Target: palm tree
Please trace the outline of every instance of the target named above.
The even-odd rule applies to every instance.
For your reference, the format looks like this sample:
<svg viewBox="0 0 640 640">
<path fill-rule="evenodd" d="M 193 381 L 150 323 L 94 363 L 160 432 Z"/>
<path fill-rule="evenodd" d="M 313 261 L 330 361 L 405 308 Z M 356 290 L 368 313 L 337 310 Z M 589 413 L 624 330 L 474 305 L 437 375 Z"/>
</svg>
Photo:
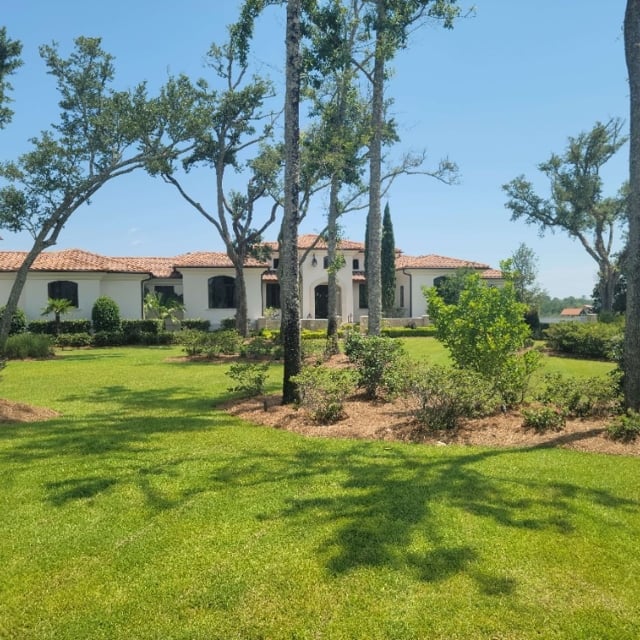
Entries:
<svg viewBox="0 0 640 640">
<path fill-rule="evenodd" d="M 71 301 L 65 298 L 49 298 L 47 305 L 43 310 L 42 315 L 44 316 L 53 313 L 55 317 L 55 334 L 57 337 L 60 333 L 60 329 L 61 315 L 68 313 L 73 308 L 75 308 Z"/>
</svg>

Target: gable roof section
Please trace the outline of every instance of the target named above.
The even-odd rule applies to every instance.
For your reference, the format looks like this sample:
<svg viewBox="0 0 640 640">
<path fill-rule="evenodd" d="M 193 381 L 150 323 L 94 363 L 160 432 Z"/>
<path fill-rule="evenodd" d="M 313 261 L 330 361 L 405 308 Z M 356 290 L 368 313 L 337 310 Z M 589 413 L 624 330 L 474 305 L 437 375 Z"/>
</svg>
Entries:
<svg viewBox="0 0 640 640">
<path fill-rule="evenodd" d="M 396 258 L 396 269 L 450 269 L 469 268 L 496 271 L 490 269 L 489 265 L 481 263 L 442 256 L 432 254 L 414 257 L 410 256 L 402 255 Z"/>
<path fill-rule="evenodd" d="M 298 237 L 298 249 L 301 250 L 311 249 L 311 248 L 320 250 L 327 249 L 327 242 L 316 234 L 303 234 Z M 341 250 L 345 250 L 364 251 L 364 243 L 344 239 L 340 239 L 338 247 Z M 264 245 L 268 247 L 273 251 L 277 251 L 279 246 L 277 242 L 265 242 Z"/>
<path fill-rule="evenodd" d="M 58 251 L 40 253 L 29 271 L 40 271 L 61 272 L 65 271 L 86 272 L 131 273 L 145 274 L 150 272 L 147 268 L 127 262 L 127 259 L 119 258 L 111 258 L 77 249 L 70 249 Z M 17 271 L 27 255 L 27 251 L 0 252 L 0 271 L 9 272 Z"/>
<path fill-rule="evenodd" d="M 233 265 L 226 253 L 218 252 L 191 252 L 172 259 L 172 263 L 175 268 L 213 268 L 228 267 L 232 269 Z M 244 264 L 245 267 L 268 268 L 268 263 L 263 261 L 259 261 L 253 258 L 248 258 Z"/>
</svg>

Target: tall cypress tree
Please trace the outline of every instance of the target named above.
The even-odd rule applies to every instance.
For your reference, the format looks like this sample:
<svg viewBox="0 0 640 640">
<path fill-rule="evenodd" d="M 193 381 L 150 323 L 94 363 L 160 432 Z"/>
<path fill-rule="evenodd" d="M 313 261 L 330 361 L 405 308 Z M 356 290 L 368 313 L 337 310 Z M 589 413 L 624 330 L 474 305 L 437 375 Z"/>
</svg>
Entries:
<svg viewBox="0 0 640 640">
<path fill-rule="evenodd" d="M 381 252 L 381 278 L 382 300 L 382 308 L 385 313 L 389 314 L 395 307 L 395 290 L 396 286 L 395 265 L 395 243 L 393 227 L 390 212 L 389 204 L 387 203 L 384 210 L 382 225 Z"/>
</svg>

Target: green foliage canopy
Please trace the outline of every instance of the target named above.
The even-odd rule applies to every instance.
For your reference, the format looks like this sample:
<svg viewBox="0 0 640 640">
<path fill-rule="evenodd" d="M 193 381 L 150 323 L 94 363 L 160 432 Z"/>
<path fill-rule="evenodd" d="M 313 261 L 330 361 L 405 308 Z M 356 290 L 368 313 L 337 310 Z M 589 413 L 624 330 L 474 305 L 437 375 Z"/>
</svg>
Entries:
<svg viewBox="0 0 640 640">
<path fill-rule="evenodd" d="M 524 319 L 526 305 L 518 301 L 512 280 L 506 273 L 507 281 L 503 287 L 492 287 L 483 282 L 478 274 L 471 274 L 466 277 L 466 286 L 460 293 L 458 304 L 446 304 L 434 286 L 424 290 L 428 305 L 429 316 L 436 326 L 437 336 L 447 347 L 456 366 L 478 372 L 489 379 L 505 404 L 510 405 L 522 399 L 528 377 L 537 365 L 537 352 L 524 349 L 530 336 L 530 329 Z"/>
</svg>

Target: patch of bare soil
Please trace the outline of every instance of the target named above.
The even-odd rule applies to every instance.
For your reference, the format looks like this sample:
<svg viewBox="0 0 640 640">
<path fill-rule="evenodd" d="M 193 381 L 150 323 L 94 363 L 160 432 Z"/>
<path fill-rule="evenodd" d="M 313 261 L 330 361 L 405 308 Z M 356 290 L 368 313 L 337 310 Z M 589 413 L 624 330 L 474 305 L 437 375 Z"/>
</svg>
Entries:
<svg viewBox="0 0 640 640">
<path fill-rule="evenodd" d="M 14 402 L 0 398 L 0 423 L 17 423 L 41 421 L 57 417 L 61 414 L 51 409 L 33 406 L 28 404 Z"/>
<path fill-rule="evenodd" d="M 625 443 L 614 441 L 607 437 L 606 431 L 609 421 L 601 418 L 579 419 L 568 420 L 564 429 L 541 434 L 522 427 L 523 418 L 520 412 L 515 411 L 479 419 L 467 420 L 455 431 L 430 431 L 420 427 L 413 419 L 410 407 L 406 399 L 399 399 L 393 402 L 370 402 L 357 395 L 349 398 L 345 406 L 345 417 L 336 423 L 329 425 L 319 425 L 313 422 L 303 410 L 290 405 L 281 406 L 281 396 L 271 395 L 228 403 L 223 407 L 228 413 L 260 425 L 286 430 L 314 437 L 348 438 L 413 442 L 443 446 L 452 445 L 468 445 L 521 448 L 534 447 L 562 447 L 588 452 L 640 456 L 640 441 Z"/>
</svg>

